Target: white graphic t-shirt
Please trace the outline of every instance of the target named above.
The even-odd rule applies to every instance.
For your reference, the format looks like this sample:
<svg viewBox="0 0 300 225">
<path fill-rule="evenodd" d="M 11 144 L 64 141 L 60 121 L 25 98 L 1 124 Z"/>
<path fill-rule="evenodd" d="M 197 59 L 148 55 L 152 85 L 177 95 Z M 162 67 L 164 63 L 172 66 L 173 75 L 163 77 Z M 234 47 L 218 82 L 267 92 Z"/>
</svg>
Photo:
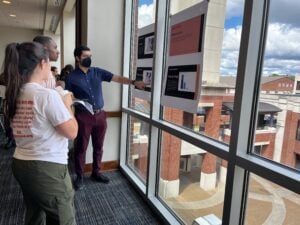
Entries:
<svg viewBox="0 0 300 225">
<path fill-rule="evenodd" d="M 17 110 L 12 122 L 13 133 L 15 138 L 17 147 L 15 151 L 14 158 L 24 160 L 36 160 L 52 162 L 63 164 L 67 164 L 68 154 L 68 140 L 57 132 L 54 127 L 72 118 L 72 117 L 65 106 L 59 94 L 54 90 L 42 87 L 42 86 L 36 83 L 27 83 L 21 88 L 20 95 L 17 102 Z"/>
</svg>

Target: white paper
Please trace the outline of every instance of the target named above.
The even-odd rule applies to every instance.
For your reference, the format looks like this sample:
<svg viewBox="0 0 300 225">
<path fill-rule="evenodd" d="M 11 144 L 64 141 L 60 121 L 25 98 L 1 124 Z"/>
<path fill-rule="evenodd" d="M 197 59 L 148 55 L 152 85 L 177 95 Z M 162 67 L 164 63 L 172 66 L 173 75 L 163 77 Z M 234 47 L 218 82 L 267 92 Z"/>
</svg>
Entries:
<svg viewBox="0 0 300 225">
<path fill-rule="evenodd" d="M 85 109 L 91 113 L 93 116 L 94 114 L 93 107 L 89 102 L 82 100 L 77 99 L 73 100 L 73 105 L 79 104 L 85 107 Z"/>
</svg>

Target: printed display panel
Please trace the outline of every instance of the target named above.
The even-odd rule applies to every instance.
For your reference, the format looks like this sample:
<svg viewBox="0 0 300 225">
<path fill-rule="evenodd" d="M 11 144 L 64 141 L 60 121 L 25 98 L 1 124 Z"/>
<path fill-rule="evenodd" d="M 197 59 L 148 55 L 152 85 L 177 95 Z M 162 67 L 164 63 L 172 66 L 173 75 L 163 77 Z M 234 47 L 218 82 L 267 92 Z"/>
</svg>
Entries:
<svg viewBox="0 0 300 225">
<path fill-rule="evenodd" d="M 180 109 L 187 112 L 193 113 L 197 112 L 200 95 L 201 80 L 203 68 L 203 42 L 205 22 L 207 11 L 207 0 L 171 16 L 170 21 L 168 51 L 167 66 L 164 78 L 163 89 L 161 103 L 164 106 Z"/>
</svg>

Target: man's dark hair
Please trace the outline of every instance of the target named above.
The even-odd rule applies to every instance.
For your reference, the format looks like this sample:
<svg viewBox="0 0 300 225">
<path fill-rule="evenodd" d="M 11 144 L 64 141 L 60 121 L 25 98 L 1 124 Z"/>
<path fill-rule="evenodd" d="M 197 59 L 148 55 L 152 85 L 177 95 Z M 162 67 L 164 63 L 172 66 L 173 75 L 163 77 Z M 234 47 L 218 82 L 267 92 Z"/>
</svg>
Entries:
<svg viewBox="0 0 300 225">
<path fill-rule="evenodd" d="M 37 42 L 43 45 L 45 45 L 51 42 L 52 38 L 47 36 L 37 36 L 32 40 L 35 42 Z"/>
<path fill-rule="evenodd" d="M 74 57 L 80 57 L 83 51 L 91 51 L 89 50 L 91 49 L 86 46 L 82 46 L 84 45 L 77 47 L 76 47 L 74 51 Z"/>
</svg>

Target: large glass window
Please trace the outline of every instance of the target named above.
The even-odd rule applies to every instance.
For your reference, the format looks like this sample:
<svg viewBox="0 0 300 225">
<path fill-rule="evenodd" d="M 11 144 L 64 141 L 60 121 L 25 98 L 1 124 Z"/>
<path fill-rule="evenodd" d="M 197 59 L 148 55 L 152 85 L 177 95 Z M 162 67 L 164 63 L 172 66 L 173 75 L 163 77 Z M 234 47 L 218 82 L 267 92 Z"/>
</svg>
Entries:
<svg viewBox="0 0 300 225">
<path fill-rule="evenodd" d="M 168 45 L 167 63 L 164 78 L 164 87 L 162 95 L 166 100 L 163 99 L 163 119 L 172 123 L 179 125 L 223 142 L 228 143 L 230 139 L 235 87 L 235 83 L 237 74 L 238 56 L 240 45 L 241 29 L 244 1 L 227 1 L 221 2 L 211 1 L 208 5 L 207 13 L 203 12 L 198 7 L 200 1 L 186 0 L 188 1 L 171 0 Z"/>
<path fill-rule="evenodd" d="M 300 4 L 295 1 L 286 2 L 281 0 L 276 1 L 271 1 L 269 15 L 268 29 L 263 67 L 260 84 L 260 92 L 254 148 L 254 153 L 271 160 L 288 166 L 293 168 L 297 168 L 297 158 L 300 154 L 300 138 L 299 134 L 300 106 L 299 95 L 296 94 L 296 83 L 298 76 L 295 76 L 300 73 L 300 67 L 295 65 L 300 65 L 300 41 L 298 37 L 300 33 L 300 24 L 295 21 L 300 21 L 300 15 L 296 12 L 299 8 Z"/>
<path fill-rule="evenodd" d="M 129 166 L 137 175 L 142 181 L 144 183 L 146 183 L 147 179 L 148 156 L 149 134 L 149 125 L 146 123 L 138 119 L 133 117 L 129 117 L 129 126 L 130 134 L 128 138 L 128 151 L 127 162 Z"/>
<path fill-rule="evenodd" d="M 152 84 L 142 91 L 131 89 L 123 95 L 129 100 L 123 106 L 122 138 L 121 149 L 121 167 L 142 192 L 147 200 L 155 207 L 170 224 L 206 224 L 213 221 L 217 224 L 274 224 L 284 219 L 281 224 L 297 224 L 299 220 L 295 211 L 299 206 L 299 173 L 295 169 L 300 169 L 300 121 L 299 112 L 300 77 L 280 76 L 279 67 L 284 68 L 286 75 L 299 74 L 298 49 L 298 13 L 300 2 L 291 0 L 288 5 L 284 0 L 260 1 L 229 0 L 225 1 L 213 0 L 182 0 L 156 1 L 140 0 L 125 2 L 131 8 L 126 17 L 131 17 L 131 29 L 125 30 L 125 34 L 130 31 L 131 36 L 130 51 L 128 51 L 128 40 L 124 42 L 129 71 L 131 76 Z M 136 12 L 146 12 L 141 20 Z M 277 221 L 276 211 L 283 218 Z M 139 24 L 142 19 L 147 19 L 148 23 Z M 293 169 L 280 165 L 276 162 L 288 165 Z M 268 34 L 266 42 L 264 38 L 268 27 Z M 278 62 L 281 55 L 287 57 Z M 261 69 L 262 71 L 260 86 L 259 81 Z M 268 26 L 264 25 L 269 17 Z M 277 20 L 274 15 L 280 15 Z M 285 92 L 293 89 L 292 93 Z"/>
<path fill-rule="evenodd" d="M 198 218 L 210 215 L 221 222 L 223 206 L 225 185 L 227 166 L 227 161 L 223 160 L 204 150 L 174 136 L 166 132 L 162 132 L 159 188 L 159 197 L 187 224 L 192 224 L 192 222 Z"/>
<path fill-rule="evenodd" d="M 155 1 L 151 0 L 144 1 L 142 0 L 137 0 L 133 6 L 133 18 L 132 35 L 131 62 L 131 73 L 132 79 L 139 81 L 144 81 L 146 86 L 144 90 L 140 90 L 135 88 L 131 89 L 130 96 L 130 107 L 138 111 L 148 114 L 150 113 L 151 91 L 152 82 L 153 64 L 153 58 L 155 43 L 155 36 L 154 32 L 155 20 Z"/>
</svg>

